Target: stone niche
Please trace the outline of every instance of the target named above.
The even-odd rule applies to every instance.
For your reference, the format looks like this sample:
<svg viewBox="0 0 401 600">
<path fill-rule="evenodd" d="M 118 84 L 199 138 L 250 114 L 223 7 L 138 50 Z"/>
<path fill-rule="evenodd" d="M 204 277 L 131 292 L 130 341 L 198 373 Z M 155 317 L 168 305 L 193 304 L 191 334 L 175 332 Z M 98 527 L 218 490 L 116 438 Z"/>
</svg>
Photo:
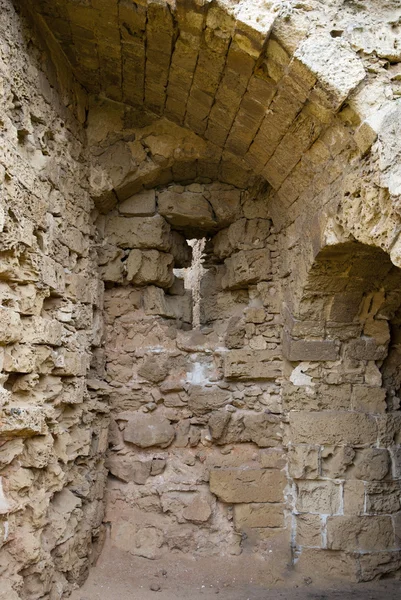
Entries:
<svg viewBox="0 0 401 600">
<path fill-rule="evenodd" d="M 267 552 L 270 540 L 285 533 L 285 487 L 282 415 L 279 381 L 282 376 L 279 266 L 276 236 L 266 209 L 257 217 L 253 215 L 254 197 L 247 191 L 228 184 L 199 182 L 186 185 L 171 185 L 136 194 L 120 202 L 110 214 L 99 216 L 99 269 L 105 284 L 105 378 L 108 388 L 112 418 L 107 462 L 109 473 L 106 519 L 111 522 L 111 539 L 116 546 L 140 556 L 155 558 L 170 550 L 199 554 L 240 554 L 243 535 L 250 532 L 255 547 Z M 196 301 L 200 321 L 194 324 L 193 309 Z M 203 240 L 204 256 L 198 246 L 193 243 L 194 239 Z M 197 253 L 197 265 L 192 258 L 192 250 Z"/>
<path fill-rule="evenodd" d="M 400 140 L 400 50 L 396 35 L 401 12 L 397 2 L 232 2 L 97 0 L 0 0 L 0 600 L 61 600 L 84 581 L 101 550 L 108 530 L 111 547 L 153 560 L 169 553 L 200 555 L 249 555 L 282 575 L 338 577 L 359 582 L 401 575 L 401 299 Z"/>
</svg>

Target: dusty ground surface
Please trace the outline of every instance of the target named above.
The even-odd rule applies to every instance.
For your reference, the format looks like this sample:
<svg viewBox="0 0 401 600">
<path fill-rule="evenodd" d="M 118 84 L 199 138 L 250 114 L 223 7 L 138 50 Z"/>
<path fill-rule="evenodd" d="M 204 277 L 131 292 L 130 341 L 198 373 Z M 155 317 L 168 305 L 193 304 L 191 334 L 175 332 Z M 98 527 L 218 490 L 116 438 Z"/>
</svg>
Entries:
<svg viewBox="0 0 401 600">
<path fill-rule="evenodd" d="M 191 559 L 180 554 L 172 554 L 168 559 L 152 560 L 132 556 L 128 553 L 122 552 L 106 544 L 103 553 L 84 586 L 73 593 L 70 600 L 210 600 L 214 598 L 221 600 L 392 600 L 401 600 L 401 582 L 391 580 L 355 585 L 343 585 L 337 582 L 323 582 L 298 581 L 289 573 L 280 576 L 274 575 L 269 571 L 265 562 L 253 556 Z"/>
</svg>

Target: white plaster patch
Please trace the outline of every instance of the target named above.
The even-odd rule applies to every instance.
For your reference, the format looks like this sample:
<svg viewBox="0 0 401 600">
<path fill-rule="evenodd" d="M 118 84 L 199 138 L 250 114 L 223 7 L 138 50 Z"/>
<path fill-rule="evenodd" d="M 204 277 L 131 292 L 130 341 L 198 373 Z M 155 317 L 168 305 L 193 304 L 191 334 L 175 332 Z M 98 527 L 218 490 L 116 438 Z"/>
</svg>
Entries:
<svg viewBox="0 0 401 600">
<path fill-rule="evenodd" d="M 291 374 L 290 379 L 291 383 L 298 386 L 308 386 L 312 385 L 312 378 L 308 375 L 303 372 L 307 369 L 307 365 L 304 363 L 302 363 L 295 368 L 294 368 Z"/>
</svg>

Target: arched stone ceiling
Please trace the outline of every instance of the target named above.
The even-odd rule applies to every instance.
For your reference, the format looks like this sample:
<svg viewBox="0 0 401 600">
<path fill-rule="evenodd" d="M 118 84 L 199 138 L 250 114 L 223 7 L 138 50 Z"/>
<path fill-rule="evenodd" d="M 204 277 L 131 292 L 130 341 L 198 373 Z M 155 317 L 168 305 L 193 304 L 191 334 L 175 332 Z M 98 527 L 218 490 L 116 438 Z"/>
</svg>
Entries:
<svg viewBox="0 0 401 600">
<path fill-rule="evenodd" d="M 115 184 L 95 166 L 96 185 L 107 179 L 104 191 L 117 190 L 120 199 L 143 185 L 147 187 L 167 182 L 186 171 L 199 177 L 209 165 L 213 177 L 245 187 L 247 177 L 265 179 L 277 193 L 278 202 L 288 213 L 275 219 L 291 225 L 294 203 L 318 172 L 327 173 L 328 183 L 346 172 L 349 161 L 353 179 L 347 192 L 348 181 L 338 189 L 345 199 L 342 221 L 361 241 L 379 245 L 389 251 L 396 246 L 391 260 L 401 261 L 397 244 L 400 218 L 391 195 L 398 195 L 401 168 L 398 145 L 393 143 L 400 111 L 396 98 L 401 94 L 399 32 L 401 20 L 401 6 L 397 0 L 359 0 L 255 0 L 231 1 L 179 0 L 175 2 L 139 0 L 20 0 L 54 37 L 68 60 L 77 79 L 92 97 L 100 97 L 121 107 L 130 108 L 149 117 L 145 123 L 122 127 L 126 140 L 135 135 L 147 156 L 145 163 L 132 176 L 129 171 Z M 176 124 L 179 139 L 191 140 L 179 157 L 173 150 L 165 161 L 148 142 L 154 140 L 152 121 L 160 131 L 168 121 Z M 385 209 L 380 195 L 376 194 L 367 211 L 355 201 L 360 176 L 360 169 L 345 156 L 343 150 L 347 146 L 349 157 L 356 151 L 360 159 L 369 152 L 376 140 L 371 158 L 364 159 L 363 171 L 372 186 L 386 189 Z M 386 216 L 380 227 L 385 233 L 378 235 L 378 215 L 384 212 Z M 323 205 L 313 200 L 309 210 L 316 214 Z M 363 225 L 357 230 L 358 215 L 362 215 Z M 343 151 L 342 162 L 336 159 Z"/>
</svg>

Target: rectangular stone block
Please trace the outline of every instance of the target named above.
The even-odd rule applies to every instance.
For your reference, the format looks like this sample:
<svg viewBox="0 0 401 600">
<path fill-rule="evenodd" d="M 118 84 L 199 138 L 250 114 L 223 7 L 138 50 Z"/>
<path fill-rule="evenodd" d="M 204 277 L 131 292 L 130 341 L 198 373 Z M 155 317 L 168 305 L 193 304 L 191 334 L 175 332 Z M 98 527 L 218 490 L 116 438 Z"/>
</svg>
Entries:
<svg viewBox="0 0 401 600">
<path fill-rule="evenodd" d="M 247 503 L 282 502 L 284 490 L 286 483 L 286 478 L 283 472 L 276 470 L 255 469 L 251 468 L 249 469 L 212 469 L 210 473 L 210 489 L 221 501 L 229 503 Z"/>
<path fill-rule="evenodd" d="M 344 514 L 349 515 L 362 515 L 365 511 L 365 485 L 363 481 L 353 480 L 348 481 L 344 482 L 343 501 L 343 508 Z"/>
<path fill-rule="evenodd" d="M 146 190 L 134 195 L 120 203 L 118 207 L 120 214 L 127 216 L 151 216 L 155 214 L 156 210 L 156 199 L 155 190 Z"/>
<path fill-rule="evenodd" d="M 241 380 L 268 379 L 276 379 L 282 375 L 282 363 L 279 359 L 279 352 L 276 350 L 266 350 L 254 351 L 243 349 L 239 350 L 232 350 L 224 356 L 224 375 L 228 378 L 233 378 Z"/>
<path fill-rule="evenodd" d="M 3 408 L 0 412 L 0 438 L 17 437 L 27 437 L 37 435 L 42 435 L 46 433 L 47 429 L 44 412 L 40 407 L 24 407 L 14 406 L 12 407 Z"/>
<path fill-rule="evenodd" d="M 248 504 L 237 504 L 234 508 L 234 516 L 235 526 L 237 530 L 242 531 L 251 528 L 267 527 L 272 528 L 283 527 L 284 523 L 284 515 L 283 511 L 285 505 L 281 503 L 252 503 Z"/>
<path fill-rule="evenodd" d="M 20 317 L 18 313 L 11 309 L 4 307 L 0 306 L 0 345 L 14 343 L 20 341 L 21 337 L 21 326 Z"/>
<path fill-rule="evenodd" d="M 118 216 L 110 217 L 107 221 L 105 231 L 106 240 L 110 243 L 125 248 L 152 248 L 164 251 L 169 250 L 171 244 L 170 235 L 170 227 L 162 217 L 157 215 L 153 217 L 122 217 Z"/>
<path fill-rule="evenodd" d="M 315 514 L 336 514 L 340 511 L 341 501 L 341 485 L 329 480 L 321 481 L 306 480 L 297 482 L 297 496 L 296 507 L 297 511 Z"/>
<path fill-rule="evenodd" d="M 383 388 L 375 387 L 364 385 L 353 385 L 351 400 L 352 410 L 370 413 L 384 413 L 386 410 L 386 390 Z"/>
<path fill-rule="evenodd" d="M 322 521 L 320 515 L 308 514 L 301 514 L 296 516 L 296 544 L 305 547 L 322 547 Z"/>
<path fill-rule="evenodd" d="M 294 445 L 290 444 L 288 450 L 288 467 L 290 476 L 296 479 L 316 479 L 319 475 L 319 464 L 320 446 L 301 445 Z"/>
<path fill-rule="evenodd" d="M 346 352 L 347 356 L 356 360 L 374 360 L 372 361 L 383 360 L 387 355 L 387 349 L 386 345 L 378 345 L 377 341 L 373 338 L 366 338 L 364 339 L 353 340 L 347 345 Z"/>
<path fill-rule="evenodd" d="M 367 446 L 376 443 L 377 439 L 377 425 L 374 417 L 362 413 L 348 412 L 333 412 L 329 411 L 315 412 L 309 412 L 303 411 L 299 412 L 291 411 L 289 415 L 291 435 L 292 443 L 299 444 L 305 443 L 326 445 L 347 444 L 354 446 Z"/>
<path fill-rule="evenodd" d="M 391 516 L 336 516 L 327 518 L 327 545 L 329 549 L 336 550 L 343 550 L 351 552 L 360 551 L 374 551 L 394 549 L 395 541 L 393 525 Z"/>
<path fill-rule="evenodd" d="M 369 482 L 365 484 L 366 494 L 366 499 L 365 512 L 372 514 L 384 514 L 397 513 L 401 508 L 401 481 L 391 481 L 389 482 Z"/>
<path fill-rule="evenodd" d="M 283 355 L 288 361 L 333 361 L 338 359 L 339 353 L 339 346 L 337 342 L 333 340 L 295 340 L 291 338 L 287 332 L 284 332 L 283 339 Z"/>
</svg>

